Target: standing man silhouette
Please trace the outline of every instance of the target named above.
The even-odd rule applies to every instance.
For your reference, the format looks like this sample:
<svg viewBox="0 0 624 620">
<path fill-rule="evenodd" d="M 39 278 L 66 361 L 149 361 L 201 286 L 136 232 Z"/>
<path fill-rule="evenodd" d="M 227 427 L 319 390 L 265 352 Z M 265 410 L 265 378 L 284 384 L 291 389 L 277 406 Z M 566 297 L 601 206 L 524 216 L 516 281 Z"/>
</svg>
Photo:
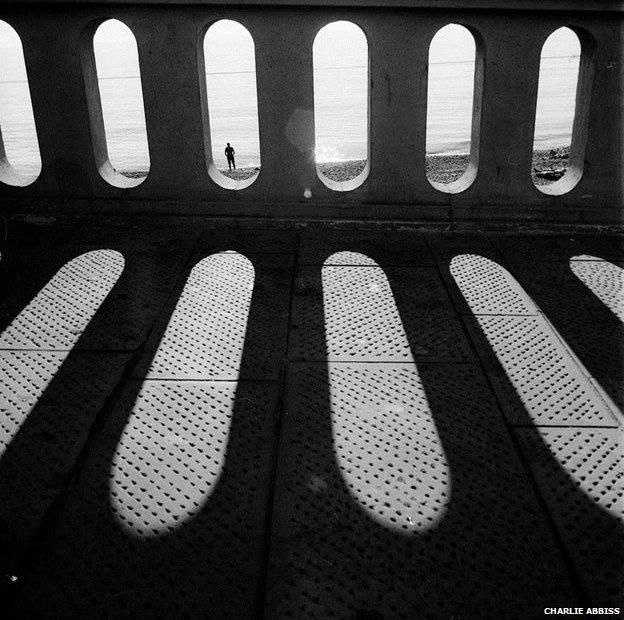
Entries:
<svg viewBox="0 0 624 620">
<path fill-rule="evenodd" d="M 235 159 L 234 157 L 235 151 L 233 147 L 231 147 L 230 143 L 227 143 L 227 145 L 224 151 L 227 159 L 229 170 L 233 170 L 232 169 L 236 170 Z"/>
</svg>

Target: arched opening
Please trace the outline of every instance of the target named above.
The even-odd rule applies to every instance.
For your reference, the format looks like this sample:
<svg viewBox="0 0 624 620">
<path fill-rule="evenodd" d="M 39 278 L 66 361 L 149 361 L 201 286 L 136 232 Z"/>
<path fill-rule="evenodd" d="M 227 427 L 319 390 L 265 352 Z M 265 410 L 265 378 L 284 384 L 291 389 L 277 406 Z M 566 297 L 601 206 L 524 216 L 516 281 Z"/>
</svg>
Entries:
<svg viewBox="0 0 624 620">
<path fill-rule="evenodd" d="M 456 24 L 448 24 L 439 30 L 431 40 L 429 51 L 426 150 L 426 172 L 428 180 L 435 188 L 448 193 L 456 193 L 464 190 L 475 180 L 478 164 L 478 149 L 482 74 L 481 61 L 474 36 L 466 27 Z"/>
<path fill-rule="evenodd" d="M 230 20 L 220 20 L 209 27 L 203 41 L 203 60 L 200 64 L 200 83 L 204 90 L 202 99 L 204 122 L 205 148 L 209 174 L 216 183 L 225 188 L 238 190 L 246 188 L 254 182 L 261 170 L 254 40 L 248 30 L 238 22 Z"/>
<path fill-rule="evenodd" d="M 318 176 L 332 190 L 345 191 L 354 189 L 363 183 L 368 176 L 369 124 L 369 91 L 368 46 L 365 34 L 357 25 L 346 21 L 337 21 L 327 25 L 317 32 L 313 47 L 314 86 L 315 154 Z"/>
<path fill-rule="evenodd" d="M 40 174 L 42 166 L 26 69 L 21 41 L 16 31 L 7 23 L 0 19 L 0 181 L 12 186 L 26 186 L 35 181 Z"/>
<path fill-rule="evenodd" d="M 552 33 L 545 41 L 541 53 L 540 68 L 535 122 L 532 173 L 533 182 L 540 191 L 549 194 L 561 194 L 570 190 L 578 181 L 582 173 L 585 144 L 585 122 L 582 110 L 590 104 L 578 98 L 589 92 L 586 88 L 587 80 L 591 78 L 591 65 L 586 61 L 583 80 L 579 71 L 581 63 L 581 43 L 576 33 L 568 27 L 562 27 Z"/>
<path fill-rule="evenodd" d="M 139 185 L 149 173 L 150 162 L 140 70 L 136 40 L 130 29 L 119 20 L 111 19 L 99 24 L 94 32 L 87 32 L 92 38 L 83 57 L 85 78 L 96 164 L 102 177 L 113 186 L 127 188 Z"/>
</svg>

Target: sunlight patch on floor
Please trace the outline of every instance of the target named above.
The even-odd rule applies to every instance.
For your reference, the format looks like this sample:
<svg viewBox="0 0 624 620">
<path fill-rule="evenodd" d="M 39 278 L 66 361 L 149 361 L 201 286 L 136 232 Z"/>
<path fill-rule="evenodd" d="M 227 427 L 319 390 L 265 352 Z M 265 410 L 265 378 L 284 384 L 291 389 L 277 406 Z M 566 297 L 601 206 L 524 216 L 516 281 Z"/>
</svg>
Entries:
<svg viewBox="0 0 624 620">
<path fill-rule="evenodd" d="M 220 478 L 225 464 L 230 429 L 234 413 L 236 391 L 255 276 L 253 264 L 242 255 L 230 251 L 203 258 L 192 270 L 159 344 L 148 374 L 131 409 L 111 465 L 110 498 L 115 518 L 134 536 L 148 538 L 169 533 L 189 520 L 204 507 Z"/>
<path fill-rule="evenodd" d="M 0 373 L 2 377 L 0 384 L 0 410 L 3 414 L 0 430 L 0 457 L 4 452 L 59 371 L 91 320 L 119 278 L 124 268 L 124 258 L 120 253 L 110 250 L 97 250 L 80 255 L 64 265 L 13 320 L 0 336 Z"/>
<path fill-rule="evenodd" d="M 600 426 L 617 427 L 617 423 L 604 400 L 599 395 L 588 372 L 549 322 L 535 305 L 536 314 L 518 316 L 516 302 L 519 297 L 530 299 L 518 282 L 502 266 L 486 258 L 475 255 L 456 255 L 451 262 L 450 271 L 464 298 L 473 312 L 481 330 L 505 373 L 504 378 L 492 371 L 490 376 L 508 417 L 514 425 L 528 427 L 532 421 L 545 442 L 553 428 L 578 427 L 582 435 L 584 426 Z M 595 481 L 588 478 L 570 459 L 551 450 L 553 458 L 586 495 L 596 501 Z M 485 287 L 471 286 L 477 269 L 483 281 L 498 281 L 500 286 L 490 291 Z M 615 516 L 621 518 L 621 508 L 601 499 L 598 503 Z M 507 383 L 511 384 L 519 403 L 507 390 Z M 490 308 L 496 304 L 496 315 Z"/>
<path fill-rule="evenodd" d="M 444 517 L 450 497 L 451 478 L 449 468 L 401 318 L 386 273 L 370 258 L 361 256 L 364 267 L 332 266 L 338 256 L 334 255 L 327 259 L 322 271 L 326 347 L 329 359 L 352 350 L 358 357 L 370 352 L 371 362 L 361 364 L 328 364 L 328 373 L 334 452 L 344 483 L 360 507 L 376 522 L 389 529 L 405 534 L 423 532 L 434 527 Z M 384 351 L 389 354 L 390 349 L 403 352 L 403 365 L 384 363 Z M 404 393 L 393 390 L 391 385 L 383 388 L 384 380 L 399 374 Z"/>
<path fill-rule="evenodd" d="M 124 258 L 119 252 L 107 249 L 91 251 L 76 257 L 64 265 L 0 335 L 0 349 L 20 350 L 25 349 L 41 349 L 70 350 L 78 341 L 92 318 L 121 275 L 124 268 Z"/>
<path fill-rule="evenodd" d="M 579 255 L 570 259 L 570 267 L 572 271 L 616 316 L 620 321 L 624 322 L 624 269 L 610 262 L 585 255 Z"/>
</svg>

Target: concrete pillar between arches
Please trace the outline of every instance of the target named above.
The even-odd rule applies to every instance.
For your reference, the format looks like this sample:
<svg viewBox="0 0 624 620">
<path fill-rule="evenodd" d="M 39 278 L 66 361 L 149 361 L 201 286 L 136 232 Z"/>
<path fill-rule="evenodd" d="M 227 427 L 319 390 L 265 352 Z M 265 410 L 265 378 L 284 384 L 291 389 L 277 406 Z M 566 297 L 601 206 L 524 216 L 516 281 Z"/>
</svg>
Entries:
<svg viewBox="0 0 624 620">
<path fill-rule="evenodd" d="M 428 183 L 425 174 L 425 146 L 427 111 L 427 53 L 432 26 L 398 18 L 372 25 L 368 36 L 370 60 L 371 95 L 370 100 L 370 171 L 368 181 L 370 192 L 379 202 L 417 200 L 428 194 L 434 198 L 434 191 Z"/>
<path fill-rule="evenodd" d="M 219 192 L 208 176 L 204 139 L 198 55 L 201 44 L 202 23 L 179 13 L 160 13 L 143 16 L 132 23 L 132 28 L 138 43 L 150 160 L 150 172 L 144 184 L 137 189 L 146 194 L 156 193 L 161 197 L 182 197 L 191 196 L 201 189 L 204 198 L 209 198 L 210 191 Z"/>
<path fill-rule="evenodd" d="M 314 128 L 313 61 L 312 48 L 317 25 L 314 20 L 306 19 L 306 14 L 283 10 L 268 13 L 253 24 L 253 32 L 256 56 L 261 167 L 259 178 L 251 188 L 272 199 L 286 201 L 307 200 L 319 187 L 314 156 L 315 139 Z"/>
<path fill-rule="evenodd" d="M 34 192 L 66 198 L 80 198 L 91 197 L 106 189 L 103 179 L 99 175 L 95 161 L 82 65 L 83 37 L 89 21 L 83 17 L 57 16 L 50 13 L 44 13 L 36 18 L 24 16 L 14 21 L 14 25 L 22 41 L 42 163 L 42 172 L 31 188 Z"/>
<path fill-rule="evenodd" d="M 579 32 L 583 49 L 579 74 L 579 87 L 574 132 L 572 143 L 571 164 L 576 160 L 581 170 L 580 180 L 570 193 L 557 197 L 557 201 L 580 203 L 597 202 L 603 206 L 612 206 L 620 209 L 624 201 L 624 176 L 622 172 L 624 161 L 624 134 L 622 108 L 624 96 L 624 65 L 621 61 L 622 47 L 624 43 L 624 25 L 620 24 L 617 28 L 600 27 L 590 30 L 591 37 L 585 37 Z"/>
<path fill-rule="evenodd" d="M 466 195 L 482 197 L 487 202 L 498 203 L 507 201 L 520 202 L 534 202 L 540 198 L 530 177 L 534 135 L 536 102 L 539 74 L 541 49 L 545 33 L 540 28 L 531 28 L 531 23 L 527 22 L 524 28 L 497 28 L 483 34 L 485 42 L 483 88 L 481 107 L 478 173 L 474 184 L 467 190 Z"/>
</svg>

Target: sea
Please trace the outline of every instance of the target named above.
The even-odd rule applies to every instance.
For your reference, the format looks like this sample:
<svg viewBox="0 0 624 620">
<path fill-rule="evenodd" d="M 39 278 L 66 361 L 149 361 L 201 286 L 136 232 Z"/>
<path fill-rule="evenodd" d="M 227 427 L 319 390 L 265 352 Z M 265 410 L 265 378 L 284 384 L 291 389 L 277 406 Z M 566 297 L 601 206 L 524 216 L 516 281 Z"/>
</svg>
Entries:
<svg viewBox="0 0 624 620">
<path fill-rule="evenodd" d="M 319 162 L 365 159 L 367 155 L 367 66 L 356 53 L 317 55 L 315 50 L 314 90 L 315 94 L 316 158 Z M 206 48 L 206 77 L 213 152 L 217 166 L 225 166 L 223 151 L 227 141 L 235 147 L 238 167 L 260 166 L 256 80 L 253 61 L 228 64 L 228 58 L 220 52 Z M 149 153 L 136 47 L 120 51 L 119 44 L 96 55 L 110 162 L 119 171 L 140 171 L 149 169 Z M 429 71 L 427 133 L 427 154 L 460 154 L 469 151 L 473 92 L 474 61 L 430 63 Z M 21 47 L 0 46 L 0 127 L 7 157 L 16 170 L 26 176 L 36 176 L 41 166 L 27 79 Z M 540 149 L 570 145 L 579 57 L 574 56 L 542 58 L 535 135 L 535 148 Z M 411 122 L 408 114 L 403 122 Z"/>
</svg>

